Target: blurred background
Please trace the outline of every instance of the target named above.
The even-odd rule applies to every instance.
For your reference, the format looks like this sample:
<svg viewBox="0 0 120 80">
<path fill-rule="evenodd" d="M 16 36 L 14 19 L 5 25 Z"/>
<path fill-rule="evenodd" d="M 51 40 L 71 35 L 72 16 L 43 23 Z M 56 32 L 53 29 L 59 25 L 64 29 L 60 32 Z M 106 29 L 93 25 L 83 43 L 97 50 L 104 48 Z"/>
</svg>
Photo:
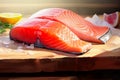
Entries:
<svg viewBox="0 0 120 80">
<path fill-rule="evenodd" d="M 79 14 L 84 15 L 89 15 L 98 14 L 109 13 L 117 11 L 120 11 L 120 0 L 0 0 L 0 12 L 18 12 L 23 14 L 24 16 L 33 14 L 34 13 L 39 10 L 44 8 L 57 7 L 63 8 L 70 9 L 74 11 Z"/>
</svg>

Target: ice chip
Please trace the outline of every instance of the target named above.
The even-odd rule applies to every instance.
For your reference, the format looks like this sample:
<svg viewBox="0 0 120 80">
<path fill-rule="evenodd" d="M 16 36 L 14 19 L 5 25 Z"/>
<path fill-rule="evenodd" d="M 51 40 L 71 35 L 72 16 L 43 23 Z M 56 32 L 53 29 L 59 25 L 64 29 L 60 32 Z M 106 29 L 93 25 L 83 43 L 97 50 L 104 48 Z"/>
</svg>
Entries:
<svg viewBox="0 0 120 80">
<path fill-rule="evenodd" d="M 31 45 L 26 45 L 26 48 L 30 49 L 34 49 L 34 44 L 29 44 Z"/>
</svg>

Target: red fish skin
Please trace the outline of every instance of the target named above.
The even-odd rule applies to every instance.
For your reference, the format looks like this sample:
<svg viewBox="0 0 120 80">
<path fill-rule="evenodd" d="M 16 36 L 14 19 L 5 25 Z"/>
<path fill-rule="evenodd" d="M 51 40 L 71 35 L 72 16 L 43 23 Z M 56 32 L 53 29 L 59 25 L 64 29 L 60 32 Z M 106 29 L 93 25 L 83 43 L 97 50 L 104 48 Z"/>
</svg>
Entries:
<svg viewBox="0 0 120 80">
<path fill-rule="evenodd" d="M 47 48 L 51 49 L 58 50 L 66 52 L 74 53 L 75 54 L 79 54 L 87 51 L 92 48 L 92 44 L 88 42 L 81 40 L 67 27 L 65 26 L 67 25 L 64 25 L 58 22 L 46 19 L 28 19 L 28 20 L 17 25 L 10 31 L 10 35 L 13 40 L 18 40 L 26 43 L 33 44 L 35 43 L 37 38 L 38 38 L 43 45 Z"/>
<path fill-rule="evenodd" d="M 103 43 L 99 38 L 105 34 L 109 31 L 109 28 L 105 26 L 103 27 L 98 26 L 94 25 L 88 21 L 84 19 L 84 18 L 77 14 L 69 10 L 58 8 L 47 8 L 49 9 L 44 9 L 39 11 L 31 16 L 30 18 L 36 18 L 49 19 L 60 22 L 69 27 L 71 30 L 72 31 L 81 39 L 92 42 Z"/>
</svg>

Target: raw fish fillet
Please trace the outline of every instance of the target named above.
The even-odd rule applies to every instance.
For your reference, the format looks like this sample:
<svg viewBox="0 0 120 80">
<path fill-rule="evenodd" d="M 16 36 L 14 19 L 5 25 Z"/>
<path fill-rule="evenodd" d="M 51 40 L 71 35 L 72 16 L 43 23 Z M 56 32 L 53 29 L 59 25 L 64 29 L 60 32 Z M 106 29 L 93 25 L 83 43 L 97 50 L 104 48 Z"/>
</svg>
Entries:
<svg viewBox="0 0 120 80">
<path fill-rule="evenodd" d="M 18 24 L 11 29 L 10 34 L 10 38 L 13 40 L 23 42 L 29 44 L 35 44 L 35 46 L 40 47 L 42 47 L 50 49 L 57 50 L 61 51 L 66 52 L 77 54 L 83 53 L 87 51 L 92 47 L 91 43 L 84 41 L 78 38 L 78 36 L 77 36 L 65 25 L 57 21 L 46 19 L 41 19 L 35 18 L 33 19 L 29 19 L 25 21 Z"/>
<path fill-rule="evenodd" d="M 104 26 L 101 27 L 101 26 L 94 25 L 90 22 L 86 20 L 79 15 L 69 10 L 60 8 L 46 8 L 48 9 L 44 9 L 37 12 L 30 17 L 31 18 L 47 19 L 56 21 L 61 23 L 65 25 L 70 28 L 70 30 L 74 32 L 80 39 L 92 42 L 102 43 L 106 43 L 104 42 L 108 41 L 109 38 L 105 38 L 110 36 L 109 29 L 108 27 Z"/>
</svg>

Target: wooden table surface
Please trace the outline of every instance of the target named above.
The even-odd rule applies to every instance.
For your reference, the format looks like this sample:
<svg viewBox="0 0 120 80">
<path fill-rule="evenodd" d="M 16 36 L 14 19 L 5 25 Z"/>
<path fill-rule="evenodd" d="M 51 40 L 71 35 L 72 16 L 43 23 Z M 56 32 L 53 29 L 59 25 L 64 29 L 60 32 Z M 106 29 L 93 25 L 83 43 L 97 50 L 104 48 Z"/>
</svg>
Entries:
<svg viewBox="0 0 120 80">
<path fill-rule="evenodd" d="M 83 71 L 100 70 L 110 70 L 108 69 L 119 70 L 120 68 L 120 37 L 115 35 L 111 37 L 109 41 L 106 42 L 108 43 L 102 44 L 93 44 L 93 48 L 87 52 L 83 54 L 79 55 L 69 54 L 71 53 L 66 53 L 58 51 L 45 49 L 39 48 L 33 48 L 26 45 L 24 45 L 21 43 L 17 43 L 10 40 L 9 37 L 8 32 L 4 33 L 6 34 L 0 36 L 0 72 L 4 72 L 8 73 L 11 72 L 20 73 L 29 72 L 27 73 L 36 72 L 47 72 L 64 71 Z"/>
</svg>

